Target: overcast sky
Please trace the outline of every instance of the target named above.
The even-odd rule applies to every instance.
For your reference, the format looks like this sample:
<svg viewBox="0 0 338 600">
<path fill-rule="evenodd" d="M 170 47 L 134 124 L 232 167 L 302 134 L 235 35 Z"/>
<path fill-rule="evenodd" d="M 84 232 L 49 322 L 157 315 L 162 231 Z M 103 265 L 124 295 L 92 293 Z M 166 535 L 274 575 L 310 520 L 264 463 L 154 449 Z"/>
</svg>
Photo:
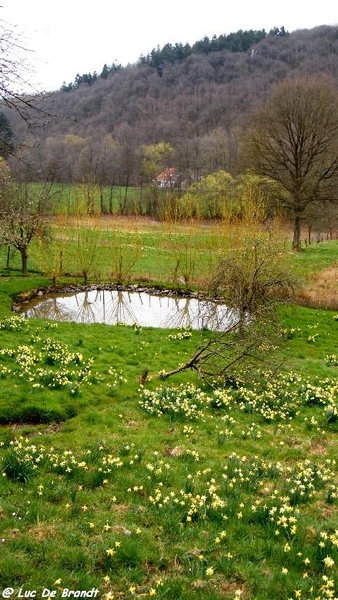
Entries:
<svg viewBox="0 0 338 600">
<path fill-rule="evenodd" d="M 16 33 L 20 35 L 25 46 L 32 51 L 29 56 L 35 75 L 34 83 L 37 90 L 58 90 L 64 81 L 68 83 L 74 80 L 77 73 L 100 72 L 105 62 L 109 65 L 116 61 L 124 66 L 137 61 L 141 54 L 146 54 L 159 45 L 163 47 L 166 43 L 187 42 L 191 44 L 205 36 L 228 34 L 239 30 L 264 29 L 268 32 L 271 28 L 284 26 L 289 32 L 299 29 L 308 29 L 316 26 L 338 24 L 337 6 L 333 0 L 312 1 L 298 0 L 285 0 L 278 2 L 271 0 L 200 0 L 172 0 L 161 2 L 157 0 L 59 0 L 52 2 L 48 0 L 2 0 L 1 19 L 16 26 Z"/>
</svg>

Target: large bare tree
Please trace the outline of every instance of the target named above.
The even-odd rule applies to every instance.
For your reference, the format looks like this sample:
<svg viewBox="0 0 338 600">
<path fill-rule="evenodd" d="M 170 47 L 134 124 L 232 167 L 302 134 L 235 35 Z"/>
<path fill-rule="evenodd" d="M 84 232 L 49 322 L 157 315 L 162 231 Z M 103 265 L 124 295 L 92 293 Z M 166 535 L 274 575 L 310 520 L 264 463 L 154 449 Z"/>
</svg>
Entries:
<svg viewBox="0 0 338 600">
<path fill-rule="evenodd" d="M 281 205 L 294 222 L 293 245 L 294 249 L 300 249 L 301 223 L 309 205 L 323 205 L 328 202 L 338 202 L 338 94 L 332 83 L 328 79 L 310 77 L 287 80 L 277 86 L 268 100 L 255 114 L 246 140 L 246 147 L 250 165 L 259 174 L 270 178 L 280 184 L 283 192 L 280 198 Z"/>
<path fill-rule="evenodd" d="M 0 105 L 3 116 L 6 120 L 10 117 L 29 128 L 46 124 L 52 117 L 50 110 L 46 105 L 49 95 L 37 90 L 33 82 L 34 71 L 30 61 L 34 55 L 25 45 L 22 34 L 18 32 L 16 27 L 0 18 Z M 18 145 L 11 139 L 9 145 L 8 140 L 4 134 L 6 130 L 2 127 L 0 131 L 0 145 L 5 148 L 7 152 L 2 152 L 2 156 L 17 155 Z"/>
</svg>

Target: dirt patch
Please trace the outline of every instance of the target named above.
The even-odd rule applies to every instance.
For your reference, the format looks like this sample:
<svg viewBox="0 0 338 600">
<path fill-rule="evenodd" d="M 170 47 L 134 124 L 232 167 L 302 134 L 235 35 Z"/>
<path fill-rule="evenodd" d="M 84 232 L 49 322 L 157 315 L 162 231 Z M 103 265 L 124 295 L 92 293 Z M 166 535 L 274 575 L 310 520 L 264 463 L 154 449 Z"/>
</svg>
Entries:
<svg viewBox="0 0 338 600">
<path fill-rule="evenodd" d="M 48 539 L 52 539 L 56 537 L 58 533 L 58 531 L 56 527 L 52 525 L 44 524 L 40 523 L 29 529 L 29 535 L 33 538 L 39 541 L 44 541 Z"/>
</svg>

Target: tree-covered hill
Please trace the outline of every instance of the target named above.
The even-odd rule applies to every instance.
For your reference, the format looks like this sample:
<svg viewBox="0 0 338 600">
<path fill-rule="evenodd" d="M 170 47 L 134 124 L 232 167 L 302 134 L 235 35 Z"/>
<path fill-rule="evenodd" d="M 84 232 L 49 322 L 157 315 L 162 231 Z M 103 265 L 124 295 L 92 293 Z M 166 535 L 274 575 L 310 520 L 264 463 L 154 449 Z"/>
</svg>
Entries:
<svg viewBox="0 0 338 600">
<path fill-rule="evenodd" d="M 24 124 L 15 114 L 7 113 L 18 144 L 29 143 L 22 153 L 23 161 L 14 161 L 12 165 L 17 177 L 33 179 L 51 179 L 62 182 L 89 180 L 101 184 L 139 184 L 147 179 L 144 170 L 144 146 L 164 142 L 172 147 L 170 163 L 183 174 L 188 172 L 198 176 L 220 169 L 235 173 L 239 166 L 241 136 L 251 110 L 269 94 L 273 85 L 288 77 L 324 74 L 336 79 L 338 71 L 338 27 L 321 26 L 310 30 L 299 30 L 288 34 L 283 28 L 270 31 L 244 32 L 201 40 L 192 46 L 177 44 L 154 49 L 135 64 L 124 67 L 118 65 L 104 66 L 100 75 L 94 74 L 76 75 L 74 83 L 65 85 L 58 91 L 43 97 L 44 110 L 51 116 L 42 127 L 27 132 Z"/>
</svg>

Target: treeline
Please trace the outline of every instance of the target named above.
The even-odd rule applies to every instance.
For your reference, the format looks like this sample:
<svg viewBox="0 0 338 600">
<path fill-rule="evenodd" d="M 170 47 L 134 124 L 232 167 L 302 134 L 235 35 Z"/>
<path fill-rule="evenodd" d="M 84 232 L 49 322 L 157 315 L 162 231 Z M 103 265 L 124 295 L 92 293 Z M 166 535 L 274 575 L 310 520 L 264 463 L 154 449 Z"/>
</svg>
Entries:
<svg viewBox="0 0 338 600">
<path fill-rule="evenodd" d="M 265 29 L 254 31 L 256 30 L 239 31 L 210 38 L 206 36 L 192 45 L 179 43 L 174 44 L 168 43 L 161 48 L 158 46 L 145 56 L 141 55 L 137 64 L 140 66 L 147 65 L 155 69 L 161 75 L 165 63 L 172 63 L 184 60 L 193 54 L 207 54 L 224 50 L 231 52 L 246 52 L 253 46 L 262 40 L 267 36 L 287 36 L 289 34 L 282 25 L 281 29 L 276 27 L 270 30 L 267 35 Z M 68 92 L 78 88 L 81 84 L 91 85 L 99 79 L 107 79 L 109 75 L 123 68 L 121 64 L 114 63 L 109 66 L 105 63 L 100 74 L 95 71 L 93 73 L 77 74 L 73 82 L 68 83 L 64 82 L 60 90 Z"/>
<path fill-rule="evenodd" d="M 268 35 L 264 29 L 260 30 L 250 30 L 246 31 L 240 30 L 233 33 L 220 35 L 219 37 L 213 36 L 211 39 L 207 36 L 191 45 L 179 43 L 174 44 L 168 43 L 161 49 L 158 47 L 154 49 L 146 56 L 141 56 L 138 62 L 139 65 L 147 65 L 157 70 L 161 76 L 163 67 L 167 63 L 173 63 L 184 60 L 193 54 L 208 54 L 212 52 L 217 52 L 225 50 L 229 52 L 246 52 L 256 44 L 268 36 L 285 36 L 289 34 L 283 26 L 279 28 L 270 29 Z"/>
<path fill-rule="evenodd" d="M 109 66 L 105 63 L 100 74 L 95 71 L 93 73 L 77 74 L 74 81 L 69 83 L 64 82 L 61 88 L 62 91 L 69 92 L 73 90 L 78 88 L 81 84 L 91 85 L 96 82 L 99 78 L 103 79 L 107 79 L 110 74 L 118 71 L 122 69 L 122 65 L 114 63 Z"/>
</svg>

